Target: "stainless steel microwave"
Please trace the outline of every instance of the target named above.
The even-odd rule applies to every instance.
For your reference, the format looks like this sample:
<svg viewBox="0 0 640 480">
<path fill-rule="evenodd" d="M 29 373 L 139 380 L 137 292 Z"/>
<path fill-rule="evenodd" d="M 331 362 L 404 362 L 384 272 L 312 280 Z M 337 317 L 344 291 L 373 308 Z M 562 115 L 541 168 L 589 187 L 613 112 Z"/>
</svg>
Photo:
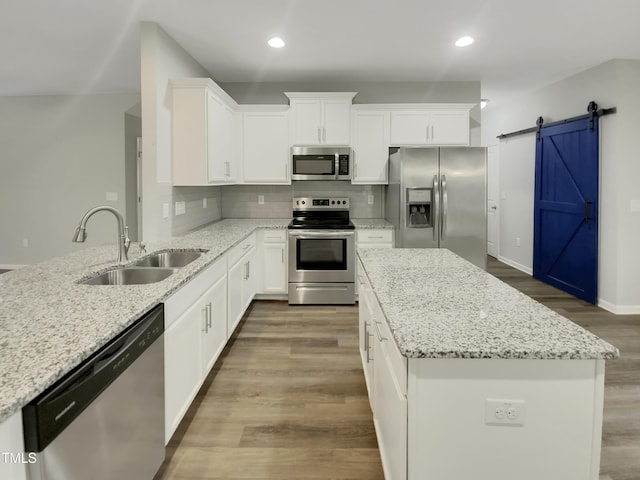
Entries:
<svg viewBox="0 0 640 480">
<path fill-rule="evenodd" d="M 295 146 L 291 148 L 292 174 L 292 180 L 350 180 L 352 176 L 352 148 L 346 147 L 313 146 L 312 147 Z"/>
</svg>

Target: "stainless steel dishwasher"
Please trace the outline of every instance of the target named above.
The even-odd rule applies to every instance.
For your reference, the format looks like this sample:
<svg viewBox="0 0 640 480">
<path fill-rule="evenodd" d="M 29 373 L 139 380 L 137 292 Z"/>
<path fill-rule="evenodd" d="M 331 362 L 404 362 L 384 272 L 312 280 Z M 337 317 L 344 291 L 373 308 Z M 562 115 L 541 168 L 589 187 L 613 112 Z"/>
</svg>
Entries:
<svg viewBox="0 0 640 480">
<path fill-rule="evenodd" d="M 26 452 L 36 452 L 36 462 L 29 465 L 30 480 L 151 480 L 164 460 L 164 312 L 163 305 L 159 305 L 124 332 L 112 340 L 78 367 L 22 409 Z"/>
</svg>

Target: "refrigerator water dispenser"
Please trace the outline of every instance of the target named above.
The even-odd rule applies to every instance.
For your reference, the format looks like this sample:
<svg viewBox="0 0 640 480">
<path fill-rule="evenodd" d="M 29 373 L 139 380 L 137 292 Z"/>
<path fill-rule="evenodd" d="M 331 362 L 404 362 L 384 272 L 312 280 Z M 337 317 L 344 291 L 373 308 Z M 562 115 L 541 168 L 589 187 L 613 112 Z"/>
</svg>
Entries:
<svg viewBox="0 0 640 480">
<path fill-rule="evenodd" d="M 407 210 L 406 217 L 406 224 L 407 228 L 427 228 L 432 227 L 432 218 L 431 203 L 433 188 L 406 188 L 406 206 Z"/>
</svg>

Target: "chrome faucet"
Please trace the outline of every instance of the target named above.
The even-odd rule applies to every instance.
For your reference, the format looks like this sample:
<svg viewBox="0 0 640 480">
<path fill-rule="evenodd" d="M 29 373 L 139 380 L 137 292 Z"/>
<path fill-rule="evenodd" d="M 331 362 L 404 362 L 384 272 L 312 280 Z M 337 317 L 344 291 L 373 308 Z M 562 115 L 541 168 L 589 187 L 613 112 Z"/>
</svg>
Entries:
<svg viewBox="0 0 640 480">
<path fill-rule="evenodd" d="M 86 229 L 86 224 L 89 218 L 94 214 L 100 211 L 109 211 L 115 215 L 118 223 L 118 256 L 117 263 L 125 263 L 128 259 L 127 255 L 130 244 L 130 240 L 128 237 L 128 227 L 124 225 L 124 220 L 121 214 L 115 209 L 109 206 L 98 206 L 88 210 L 82 218 L 78 227 L 72 239 L 73 242 L 81 243 L 85 241 L 87 236 Z"/>
</svg>

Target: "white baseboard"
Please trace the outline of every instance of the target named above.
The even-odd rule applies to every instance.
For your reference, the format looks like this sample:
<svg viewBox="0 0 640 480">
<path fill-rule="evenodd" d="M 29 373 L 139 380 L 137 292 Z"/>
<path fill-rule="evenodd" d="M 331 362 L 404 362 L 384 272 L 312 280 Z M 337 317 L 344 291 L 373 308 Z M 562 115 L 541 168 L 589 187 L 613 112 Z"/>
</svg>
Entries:
<svg viewBox="0 0 640 480">
<path fill-rule="evenodd" d="M 601 308 L 617 315 L 625 315 L 640 314 L 640 305 L 616 305 L 612 303 L 602 299 L 598 299 L 597 305 Z"/>
<path fill-rule="evenodd" d="M 7 264 L 0 264 L 0 270 L 15 270 L 26 267 L 27 265 Z"/>
<path fill-rule="evenodd" d="M 505 257 L 499 256 L 498 255 L 498 260 L 501 262 L 506 264 L 529 275 L 532 275 L 532 268 L 523 265 L 509 259 Z"/>
</svg>

